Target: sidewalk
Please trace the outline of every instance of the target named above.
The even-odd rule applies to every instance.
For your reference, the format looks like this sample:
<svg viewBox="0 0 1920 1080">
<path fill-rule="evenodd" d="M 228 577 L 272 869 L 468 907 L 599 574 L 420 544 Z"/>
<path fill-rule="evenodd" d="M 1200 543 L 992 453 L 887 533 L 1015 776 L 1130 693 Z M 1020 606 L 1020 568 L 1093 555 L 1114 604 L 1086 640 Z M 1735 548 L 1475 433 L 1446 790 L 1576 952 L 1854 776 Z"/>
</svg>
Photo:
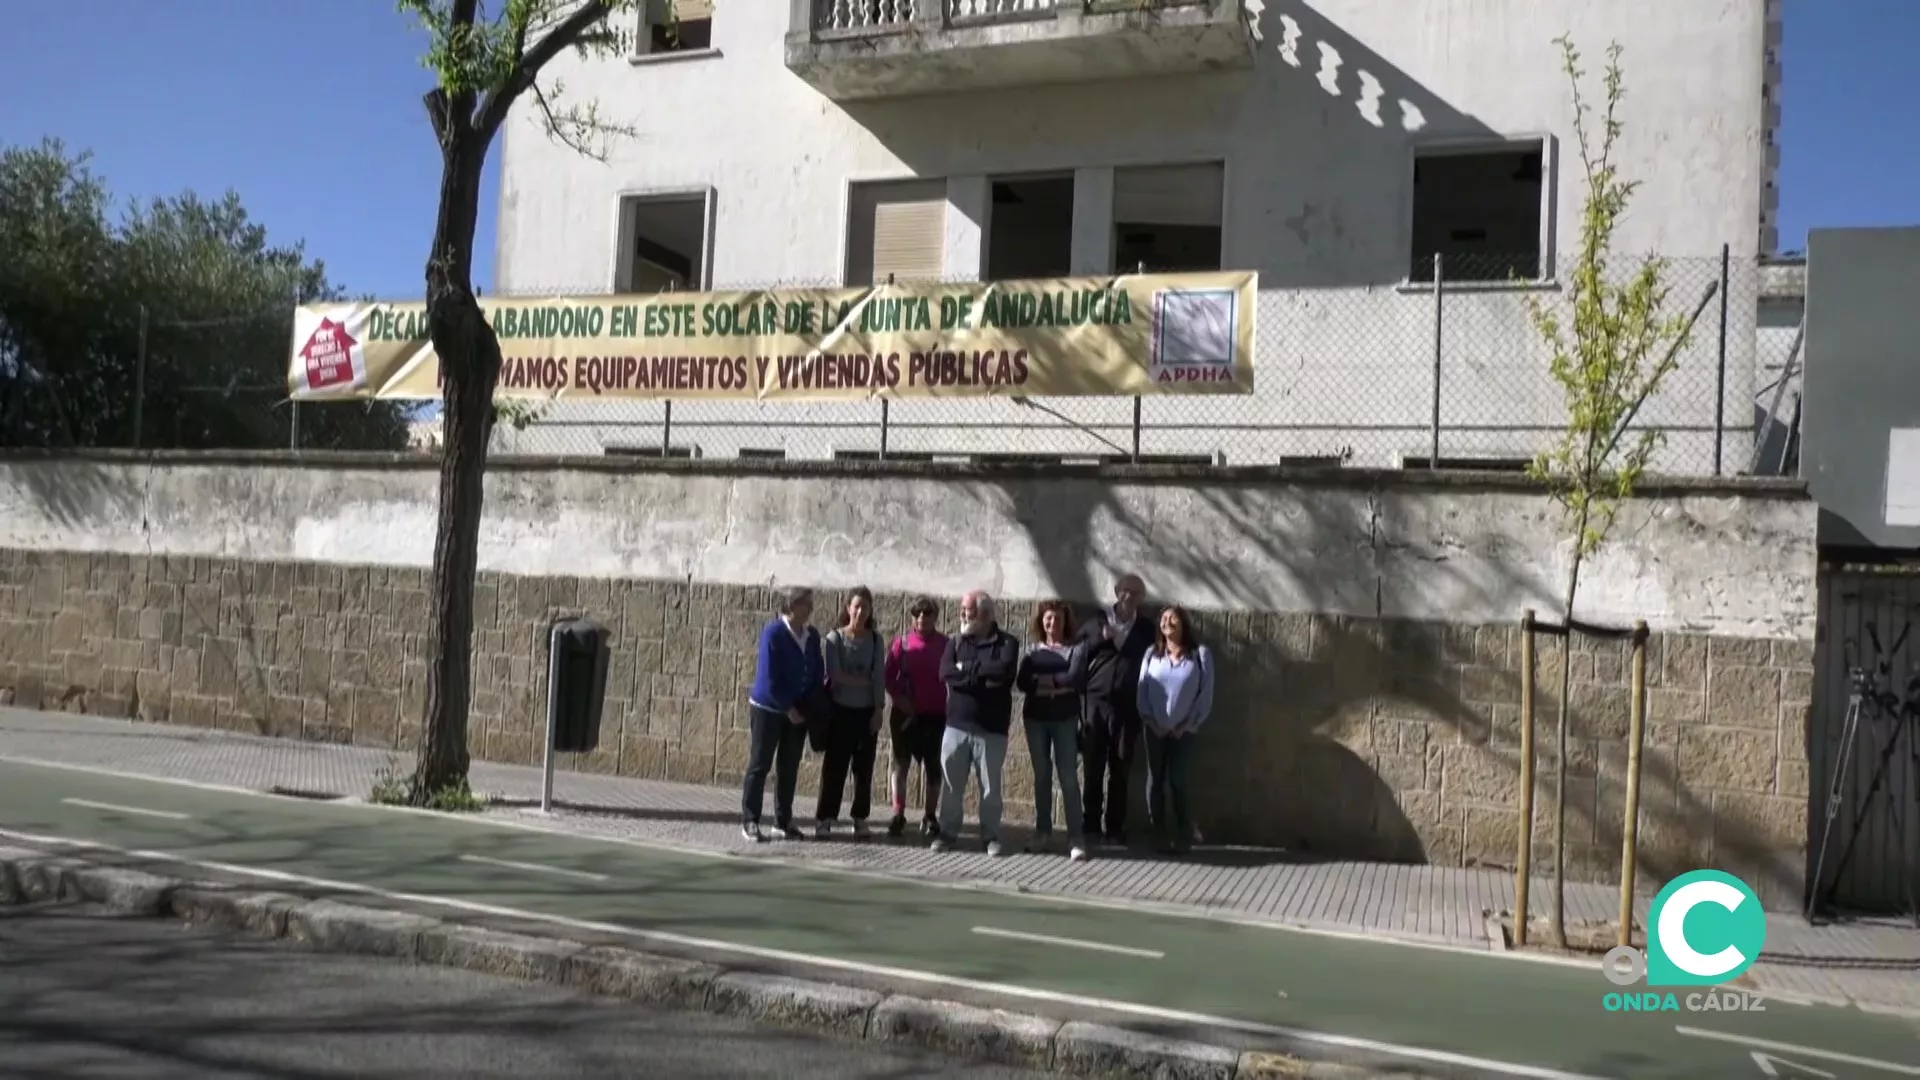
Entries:
<svg viewBox="0 0 1920 1080">
<path fill-rule="evenodd" d="M 1486 918 L 1512 907 L 1512 875 L 1504 871 L 1301 859 L 1276 850 L 1204 847 L 1182 862 L 1099 851 L 1089 863 L 1071 864 L 1062 856 L 1011 855 L 1000 860 L 969 852 L 933 853 L 918 843 L 843 839 L 751 846 L 739 840 L 737 791 L 588 774 L 560 773 L 554 789 L 562 811 L 550 816 L 512 805 L 487 814 L 540 822 L 569 832 L 758 859 L 789 861 L 915 879 L 984 886 L 1096 902 L 1478 949 L 1491 948 Z M 386 751 L 273 739 L 215 731 L 0 708 L 0 756 L 249 789 L 364 797 L 384 768 L 407 762 Z M 1907 924 L 1869 923 L 1813 927 L 1793 915 L 1774 914 L 1764 960 L 1750 972 L 1755 988 L 1773 996 L 1853 1003 L 1864 1009 L 1920 1012 L 1920 933 Z M 475 762 L 472 779 L 476 791 L 515 804 L 538 803 L 539 769 Z M 1568 885 L 1568 918 L 1605 922 L 1614 917 L 1618 891 L 1608 886 Z M 1545 898 L 1545 884 L 1535 884 L 1534 896 Z"/>
</svg>

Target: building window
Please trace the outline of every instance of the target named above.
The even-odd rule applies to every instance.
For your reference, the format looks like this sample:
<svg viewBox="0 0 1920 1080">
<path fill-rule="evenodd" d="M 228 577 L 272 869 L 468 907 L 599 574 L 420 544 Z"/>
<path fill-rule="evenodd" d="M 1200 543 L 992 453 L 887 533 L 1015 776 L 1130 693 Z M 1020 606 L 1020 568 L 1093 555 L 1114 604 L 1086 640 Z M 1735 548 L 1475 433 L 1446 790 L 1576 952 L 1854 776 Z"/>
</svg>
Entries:
<svg viewBox="0 0 1920 1080">
<path fill-rule="evenodd" d="M 710 193 L 651 196 L 632 196 L 621 200 L 621 250 L 615 284 L 616 292 L 627 293 L 702 290 L 707 282 L 707 247 Z"/>
<path fill-rule="evenodd" d="M 1547 188 L 1545 146 L 1540 140 L 1492 146 L 1424 149 L 1416 153 L 1413 176 L 1412 255 L 1409 278 L 1414 281 L 1432 281 L 1435 255 L 1440 256 L 1445 280 L 1465 282 L 1532 281 L 1545 277 L 1543 242 L 1544 199 Z"/>
<path fill-rule="evenodd" d="M 1160 166 L 1115 169 L 1113 182 L 1114 268 L 1115 273 L 1216 271 L 1221 269 L 1224 186 L 1224 164 L 1217 162 L 1194 165 Z"/>
<path fill-rule="evenodd" d="M 1071 274 L 1074 179 L 1071 174 L 1044 176 L 1001 177 L 991 180 L 991 202 L 986 240 L 985 281 L 1067 277 Z"/>
<path fill-rule="evenodd" d="M 853 184 L 850 194 L 846 269 L 848 285 L 939 280 L 943 275 L 948 185 L 943 178 Z"/>
<path fill-rule="evenodd" d="M 648 0 L 642 7 L 642 23 L 637 52 L 646 55 L 706 50 L 711 48 L 711 33 L 714 8 L 713 0 Z"/>
</svg>

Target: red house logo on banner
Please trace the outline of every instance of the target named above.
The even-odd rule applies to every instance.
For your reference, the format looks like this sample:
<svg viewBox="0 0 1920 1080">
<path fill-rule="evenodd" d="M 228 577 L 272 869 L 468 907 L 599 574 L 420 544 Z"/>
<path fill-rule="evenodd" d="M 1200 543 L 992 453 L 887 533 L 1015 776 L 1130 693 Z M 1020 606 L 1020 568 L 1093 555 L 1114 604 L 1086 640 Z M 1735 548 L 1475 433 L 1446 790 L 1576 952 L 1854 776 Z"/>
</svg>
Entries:
<svg viewBox="0 0 1920 1080">
<path fill-rule="evenodd" d="M 344 324 L 324 318 L 299 353 L 304 363 L 308 388 L 313 391 L 353 387 L 357 381 L 353 354 L 359 343 L 347 332 Z"/>
</svg>

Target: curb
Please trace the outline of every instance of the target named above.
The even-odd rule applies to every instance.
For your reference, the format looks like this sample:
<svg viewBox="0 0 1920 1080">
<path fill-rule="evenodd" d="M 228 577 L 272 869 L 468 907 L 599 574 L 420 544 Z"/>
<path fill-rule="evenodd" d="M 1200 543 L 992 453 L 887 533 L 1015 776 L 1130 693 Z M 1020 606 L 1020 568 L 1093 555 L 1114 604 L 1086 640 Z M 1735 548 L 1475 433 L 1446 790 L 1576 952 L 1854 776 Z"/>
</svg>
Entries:
<svg viewBox="0 0 1920 1080">
<path fill-rule="evenodd" d="M 0 906 L 62 901 L 90 903 L 122 915 L 177 919 L 265 938 L 280 939 L 312 951 L 381 957 L 556 985 L 672 1009 L 703 1011 L 833 1038 L 912 1046 L 954 1056 L 1070 1075 L 1165 1080 L 1412 1080 L 1431 1074 L 1322 1062 L 1165 1037 L 1093 1022 L 1073 1021 L 776 975 L 625 949 L 495 930 L 420 915 L 283 893 L 171 878 L 39 851 L 0 847 Z"/>
</svg>

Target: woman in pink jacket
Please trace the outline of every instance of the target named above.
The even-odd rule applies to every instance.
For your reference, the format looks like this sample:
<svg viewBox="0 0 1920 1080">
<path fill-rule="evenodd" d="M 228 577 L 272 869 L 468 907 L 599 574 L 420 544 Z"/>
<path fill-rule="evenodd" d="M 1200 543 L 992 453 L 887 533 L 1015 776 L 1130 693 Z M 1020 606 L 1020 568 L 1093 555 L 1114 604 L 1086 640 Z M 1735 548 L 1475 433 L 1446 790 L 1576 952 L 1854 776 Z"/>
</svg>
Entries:
<svg viewBox="0 0 1920 1080">
<path fill-rule="evenodd" d="M 889 725 L 891 750 L 890 791 L 893 813 L 887 835 L 900 838 L 905 830 L 908 787 L 914 761 L 920 764 L 926 799 L 920 834 L 929 840 L 938 836 L 937 810 L 942 781 L 940 753 L 945 730 L 946 687 L 941 678 L 940 663 L 948 638 L 937 629 L 940 607 L 930 596 L 917 597 L 909 608 L 910 630 L 893 641 L 884 668 L 886 690 L 892 706 Z"/>
</svg>

